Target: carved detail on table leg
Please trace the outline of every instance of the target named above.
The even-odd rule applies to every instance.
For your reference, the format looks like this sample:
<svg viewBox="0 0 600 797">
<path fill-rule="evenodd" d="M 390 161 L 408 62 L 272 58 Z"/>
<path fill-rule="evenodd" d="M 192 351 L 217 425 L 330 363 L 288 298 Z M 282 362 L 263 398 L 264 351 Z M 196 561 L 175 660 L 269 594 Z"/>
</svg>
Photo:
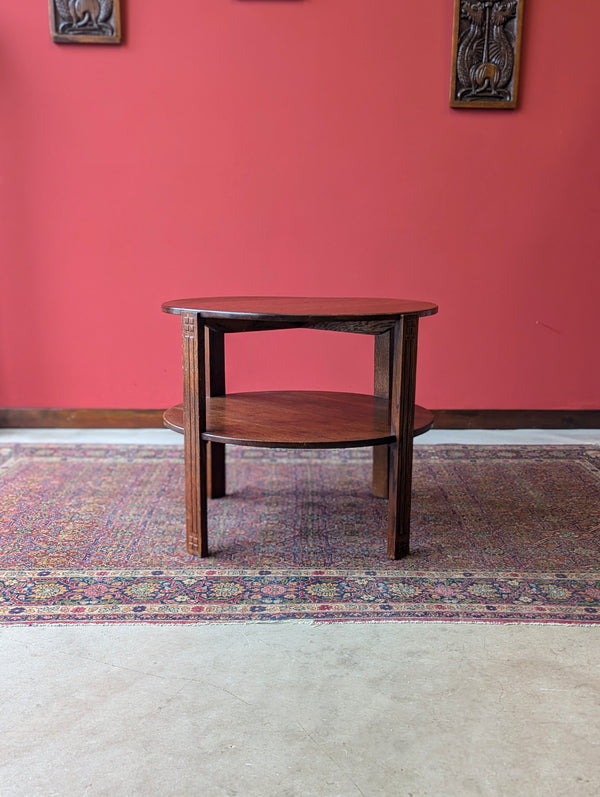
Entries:
<svg viewBox="0 0 600 797">
<path fill-rule="evenodd" d="M 205 338 L 206 378 L 206 396 L 224 396 L 226 391 L 225 376 L 224 333 L 208 328 Z M 207 460 L 208 498 L 218 498 L 226 495 L 226 449 L 224 444 L 209 442 L 207 450 Z"/>
<path fill-rule="evenodd" d="M 186 525 L 186 544 L 188 552 L 201 557 L 208 555 L 207 523 L 207 444 L 201 437 L 206 428 L 205 348 L 205 328 L 203 324 L 199 324 L 197 314 L 185 313 L 182 318 L 183 389 L 184 393 L 184 447 L 185 469 Z"/>
<path fill-rule="evenodd" d="M 390 400 L 390 387 L 392 382 L 393 362 L 392 357 L 393 349 L 392 340 L 393 329 L 381 334 L 376 335 L 374 339 L 374 395 L 383 398 Z M 376 497 L 387 498 L 389 487 L 389 445 L 373 447 L 373 463 L 372 492 Z"/>
<path fill-rule="evenodd" d="M 413 434 L 414 420 L 418 327 L 418 318 L 409 316 L 396 323 L 394 331 L 393 358 L 394 367 L 392 385 L 391 414 L 391 429 L 396 438 L 396 443 L 390 444 L 388 555 L 392 560 L 408 555 L 410 542 L 410 523 L 412 488 Z"/>
</svg>

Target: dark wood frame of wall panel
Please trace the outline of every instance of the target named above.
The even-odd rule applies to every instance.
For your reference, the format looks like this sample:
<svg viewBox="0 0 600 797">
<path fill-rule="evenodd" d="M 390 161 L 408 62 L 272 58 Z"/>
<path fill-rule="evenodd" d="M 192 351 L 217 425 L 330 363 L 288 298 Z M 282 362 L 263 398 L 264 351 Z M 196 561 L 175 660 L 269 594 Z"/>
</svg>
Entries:
<svg viewBox="0 0 600 797">
<path fill-rule="evenodd" d="M 89 7 L 79 10 L 75 3 L 71 4 L 66 0 L 48 0 L 49 13 L 50 35 L 53 42 L 58 43 L 95 44 L 121 44 L 122 40 L 120 0 L 100 0 L 95 11 Z M 96 18 L 91 17 L 95 14 Z"/>
<path fill-rule="evenodd" d="M 163 428 L 163 409 L 102 409 L 0 408 L 0 428 Z M 600 409 L 588 410 L 434 410 L 434 429 L 515 429 L 524 428 L 543 429 L 600 429 Z"/>
<path fill-rule="evenodd" d="M 473 0 L 454 0 L 454 14 L 450 103 L 451 108 L 490 109 L 513 109 L 517 107 L 518 96 L 524 0 L 492 0 L 484 3 Z"/>
</svg>

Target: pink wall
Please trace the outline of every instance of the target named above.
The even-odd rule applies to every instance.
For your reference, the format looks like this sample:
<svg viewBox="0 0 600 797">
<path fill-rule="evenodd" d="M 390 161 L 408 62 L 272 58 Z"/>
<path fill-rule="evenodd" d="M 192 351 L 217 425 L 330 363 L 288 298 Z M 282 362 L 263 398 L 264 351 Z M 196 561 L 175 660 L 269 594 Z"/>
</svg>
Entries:
<svg viewBox="0 0 600 797">
<path fill-rule="evenodd" d="M 0 406 L 161 407 L 180 399 L 179 319 L 161 314 L 160 302 L 188 295 L 263 294 L 397 296 L 438 301 L 441 314 L 422 320 L 418 400 L 433 408 L 596 408 L 600 406 L 598 355 L 600 275 L 600 71 L 596 61 L 600 6 L 597 0 L 581 0 L 572 8 L 561 0 L 527 0 L 520 109 L 514 112 L 449 110 L 448 101 L 453 0 L 426 3 L 395 0 L 320 0 L 257 2 L 234 0 L 122 0 L 126 38 L 122 47 L 51 44 L 45 3 L 3 3 L 0 18 L 0 248 L 3 266 L 0 327 Z M 230 389 L 309 386 L 370 390 L 370 338 L 289 332 L 229 337 Z"/>
</svg>

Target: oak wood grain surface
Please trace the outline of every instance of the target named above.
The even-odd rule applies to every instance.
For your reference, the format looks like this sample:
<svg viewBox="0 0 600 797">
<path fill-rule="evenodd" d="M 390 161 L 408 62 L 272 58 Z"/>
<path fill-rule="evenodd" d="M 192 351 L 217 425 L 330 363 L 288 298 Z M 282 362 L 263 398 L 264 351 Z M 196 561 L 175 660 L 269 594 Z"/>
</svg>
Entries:
<svg viewBox="0 0 600 797">
<path fill-rule="evenodd" d="M 356 319 L 362 321 L 374 320 L 383 318 L 396 319 L 405 314 L 421 316 L 431 315 L 437 312 L 437 305 L 429 302 L 388 298 L 364 298 L 354 297 L 332 298 L 288 297 L 208 297 L 178 299 L 166 302 L 161 307 L 167 313 L 181 314 L 187 312 L 198 313 L 202 318 L 274 320 L 292 320 L 297 323 L 304 321 L 340 321 Z"/>
<path fill-rule="evenodd" d="M 203 436 L 207 440 L 225 443 L 263 447 L 302 448 L 327 448 L 384 445 L 394 441 L 388 419 L 388 403 L 386 399 L 360 394 L 319 391 L 269 391 L 265 392 L 241 393 L 207 399 L 207 429 Z M 184 430 L 183 405 L 179 404 L 166 411 L 164 417 L 165 425 L 182 434 Z M 434 415 L 422 407 L 415 407 L 414 435 L 422 434 L 431 427 Z"/>
</svg>

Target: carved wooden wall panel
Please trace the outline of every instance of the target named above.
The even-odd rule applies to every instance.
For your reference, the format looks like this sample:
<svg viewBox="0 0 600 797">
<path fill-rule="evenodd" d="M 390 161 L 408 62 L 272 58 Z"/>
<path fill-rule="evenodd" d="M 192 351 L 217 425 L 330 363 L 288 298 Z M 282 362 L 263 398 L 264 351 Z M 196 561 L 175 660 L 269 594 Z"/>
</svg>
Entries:
<svg viewBox="0 0 600 797">
<path fill-rule="evenodd" d="M 49 12 L 51 37 L 54 42 L 93 43 L 104 43 L 119 44 L 121 40 L 120 7 L 120 0 L 49 0 Z"/>
<path fill-rule="evenodd" d="M 451 91 L 450 106 L 457 108 L 515 108 L 517 104 L 523 12 L 524 0 L 455 0 Z"/>
</svg>

